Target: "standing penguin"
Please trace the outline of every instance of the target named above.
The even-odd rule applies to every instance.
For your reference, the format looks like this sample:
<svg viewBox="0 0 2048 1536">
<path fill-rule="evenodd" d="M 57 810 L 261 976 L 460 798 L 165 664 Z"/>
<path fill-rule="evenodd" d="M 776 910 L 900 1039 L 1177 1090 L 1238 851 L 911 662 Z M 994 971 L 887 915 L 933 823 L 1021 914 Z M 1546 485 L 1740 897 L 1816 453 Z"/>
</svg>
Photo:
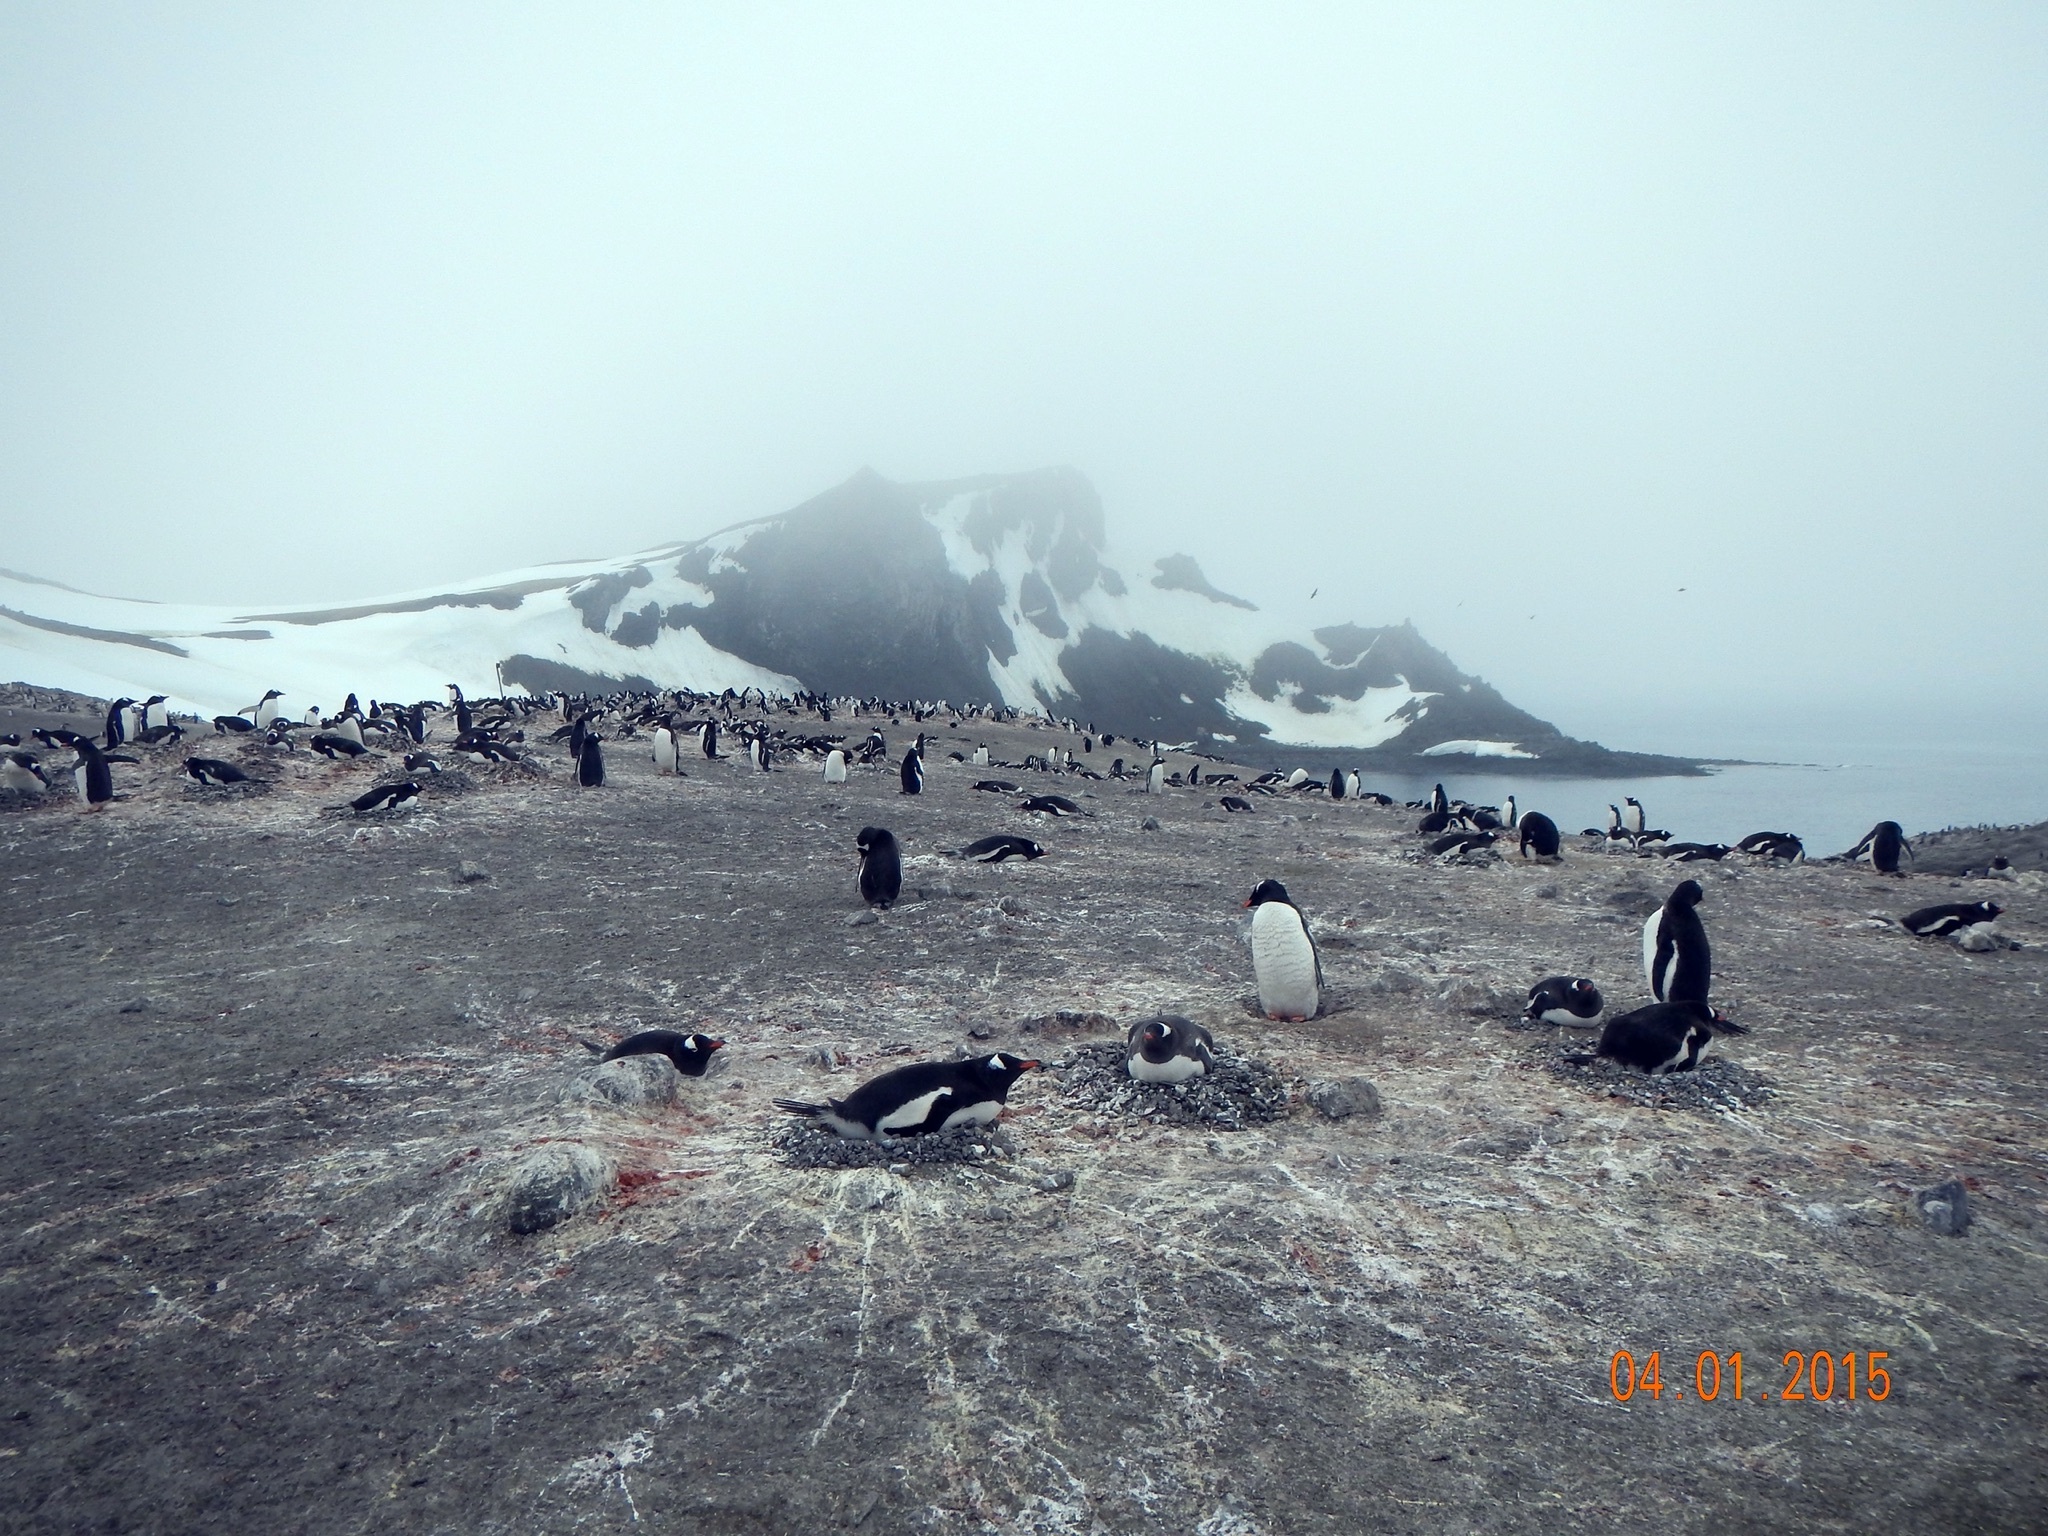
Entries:
<svg viewBox="0 0 2048 1536">
<path fill-rule="evenodd" d="M 906 750 L 900 766 L 901 794 L 916 795 L 921 793 L 924 785 L 924 774 L 921 755 L 915 746 Z"/>
<path fill-rule="evenodd" d="M 1269 1018 L 1299 1023 L 1313 1018 L 1319 1013 L 1323 978 L 1317 949 L 1303 916 L 1279 881 L 1265 880 L 1255 887 L 1244 905 L 1253 910 L 1251 943 L 1261 1011 Z"/>
<path fill-rule="evenodd" d="M 678 770 L 678 756 L 675 735 L 665 726 L 658 726 L 652 734 L 652 757 L 658 774 L 675 775 Z"/>
<path fill-rule="evenodd" d="M 1166 770 L 1164 762 L 1155 760 L 1151 766 L 1148 777 L 1147 786 L 1148 792 L 1155 795 L 1162 793 L 1165 785 Z"/>
<path fill-rule="evenodd" d="M 703 756 L 708 759 L 718 759 L 721 755 L 718 749 L 718 727 L 715 719 L 706 719 L 700 734 L 700 744 Z"/>
<path fill-rule="evenodd" d="M 986 767 L 990 764 L 989 748 L 985 745 L 979 745 L 975 750 L 972 757 L 973 766 Z"/>
<path fill-rule="evenodd" d="M 1632 836 L 1641 836 L 1646 828 L 1645 813 L 1641 804 L 1635 797 L 1625 797 L 1626 810 L 1622 814 L 1623 829 Z"/>
<path fill-rule="evenodd" d="M 74 779 L 81 802 L 95 809 L 111 801 L 114 796 L 109 760 L 89 738 L 77 737 L 70 742 L 77 755 L 74 771 Z"/>
<path fill-rule="evenodd" d="M 104 737 L 104 749 L 110 751 L 124 742 L 129 734 L 128 728 L 129 712 L 135 701 L 124 697 L 113 701 L 108 710 L 105 722 Z"/>
<path fill-rule="evenodd" d="M 845 754 L 842 749 L 834 748 L 829 751 L 823 764 L 823 780 L 828 783 L 844 783 L 847 779 L 847 766 Z"/>
<path fill-rule="evenodd" d="M 1519 852 L 1524 859 L 1530 857 L 1532 848 L 1536 858 L 1543 860 L 1561 859 L 1561 839 L 1559 830 L 1553 820 L 1545 814 L 1532 811 L 1521 815 L 1518 822 Z"/>
<path fill-rule="evenodd" d="M 1351 772 L 1346 775 L 1346 790 L 1347 796 L 1355 801 L 1359 799 L 1361 795 L 1362 783 L 1360 775 L 1355 772 Z"/>
<path fill-rule="evenodd" d="M 1328 792 L 1331 801 L 1340 801 L 1345 797 L 1347 785 L 1345 776 L 1342 770 L 1333 768 L 1330 775 Z"/>
<path fill-rule="evenodd" d="M 900 897 L 902 882 L 900 849 L 892 833 L 884 828 L 863 827 L 857 835 L 856 847 L 860 853 L 858 887 L 863 900 L 870 905 L 886 909 Z"/>
<path fill-rule="evenodd" d="M 585 788 L 602 786 L 605 782 L 605 770 L 601 746 L 601 738 L 594 732 L 587 732 L 583 738 L 577 761 L 578 785 Z"/>
<path fill-rule="evenodd" d="M 257 728 L 268 728 L 281 712 L 276 701 L 284 695 L 278 690 L 272 689 L 267 691 L 253 708 L 253 717 Z"/>
<path fill-rule="evenodd" d="M 1678 884 L 1662 906 L 1646 920 L 1643 931 L 1643 954 L 1646 977 L 1654 997 L 1660 1002 L 1707 1002 L 1711 978 L 1711 952 L 1706 930 L 1696 910 L 1705 893 L 1697 880 L 1689 879 Z"/>
<path fill-rule="evenodd" d="M 1847 862 L 1867 861 L 1877 872 L 1898 875 L 1901 850 L 1910 855 L 1914 852 L 1899 823 L 1887 820 L 1879 823 L 1843 857 Z"/>
<path fill-rule="evenodd" d="M 1505 828 L 1512 831 L 1518 827 L 1518 813 L 1515 795 L 1511 794 L 1505 800 L 1500 811 L 1500 817 Z"/>
<path fill-rule="evenodd" d="M 1439 782 L 1434 786 L 1428 801 L 1428 811 L 1432 814 L 1446 814 L 1449 809 L 1449 802 L 1443 785 Z"/>
<path fill-rule="evenodd" d="M 1609 809 L 1609 815 L 1605 831 L 1605 836 L 1611 840 L 1621 835 L 1622 831 L 1622 816 L 1619 807 L 1610 802 Z"/>
</svg>

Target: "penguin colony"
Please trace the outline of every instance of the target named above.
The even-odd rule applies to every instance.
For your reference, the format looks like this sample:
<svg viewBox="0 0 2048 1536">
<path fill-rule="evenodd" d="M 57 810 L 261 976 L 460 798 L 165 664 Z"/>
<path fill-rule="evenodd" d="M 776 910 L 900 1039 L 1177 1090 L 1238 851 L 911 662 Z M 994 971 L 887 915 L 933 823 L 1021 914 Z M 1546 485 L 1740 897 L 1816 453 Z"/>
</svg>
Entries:
<svg viewBox="0 0 2048 1536">
<path fill-rule="evenodd" d="M 424 749 L 437 726 L 455 727 L 441 752 L 471 764 L 525 763 L 539 748 L 529 735 L 561 719 L 540 741 L 565 748 L 580 791 L 606 786 L 605 744 L 644 736 L 657 774 L 683 778 L 690 758 L 720 762 L 722 740 L 736 740 L 750 772 L 814 763 L 827 784 L 845 783 L 852 768 L 887 769 L 891 749 L 881 728 L 849 729 L 862 716 L 964 725 L 1023 719 L 1018 710 L 741 692 L 469 699 L 452 683 L 446 701 L 362 706 L 353 693 L 332 717 L 315 708 L 289 720 L 274 689 L 237 713 L 211 719 L 213 736 L 268 752 L 310 751 L 338 764 L 402 755 L 407 776 L 380 781 L 339 808 L 361 816 L 400 813 L 418 801 L 441 763 Z M 1713 967 L 1698 880 L 1683 879 L 1643 925 L 1642 958 L 1649 1003 L 1608 1019 L 1595 1052 L 1563 1058 L 1581 1064 L 1604 1059 L 1649 1075 L 1695 1070 L 1716 1037 L 1748 1033 L 1709 1003 Z M 843 1098 L 774 1100 L 776 1108 L 851 1140 L 883 1141 L 993 1123 L 1015 1082 L 1044 1063 L 999 1050 L 958 1061 L 908 1063 L 865 1082 Z M 1134 779 L 1137 793 L 1232 789 L 1219 802 L 1225 812 L 1255 813 L 1257 796 L 1393 805 L 1390 797 L 1364 789 L 1357 773 L 1268 772 L 1245 781 L 1194 762 L 1175 772 L 1157 742 L 1141 774 L 1119 757 L 1098 772 L 1058 745 L 1026 758 L 1024 769 L 1103 783 Z M 1244 901 L 1259 1013 L 1272 1020 L 1306 1024 L 1323 1012 L 1326 982 L 1309 921 L 1278 880 L 1261 880 Z M 1499 857 L 1503 839 L 1517 859 L 1553 863 L 1564 856 L 1556 822 L 1540 812 L 1455 801 L 1439 783 L 1415 808 L 1428 856 L 1447 863 Z M 127 747 L 176 748 L 187 734 L 158 695 L 112 702 L 98 740 L 72 731 L 36 731 L 45 748 L 70 750 L 73 785 L 81 805 L 98 812 L 118 798 L 111 765 L 144 763 Z M 1739 854 L 1765 860 L 1803 860 L 1802 842 L 1791 833 L 1757 832 L 1733 845 L 1679 843 L 1649 825 L 1642 802 L 1630 796 L 1584 837 L 1596 848 L 1687 863 Z M 1135 1082 L 1180 1085 L 1216 1069 L 1209 1031 L 1179 1015 L 1161 1014 L 1131 1024 L 1124 1045 L 1124 1068 Z M 890 829 L 868 826 L 856 835 L 856 889 L 861 902 L 885 912 L 902 897 L 902 848 Z M 1569 1027 L 1597 1027 L 1605 1002 L 1591 979 L 1555 975 L 1531 988 L 1524 1019 Z M 605 1062 L 643 1053 L 665 1056 L 683 1076 L 702 1077 L 725 1041 L 708 1035 L 651 1029 L 599 1050 Z M 1918 937 L 1960 937 L 1994 924 L 2003 909 L 1982 901 L 1931 906 L 1904 916 L 1900 927 Z M 1896 877 L 1912 850 L 1898 823 L 1884 820 L 1841 858 Z M 35 799 L 55 787 L 43 761 L 10 738 L 0 753 L 0 790 Z M 1056 819 L 1094 814 L 1066 794 L 1024 792 L 1013 779 L 978 779 L 974 790 L 1019 799 L 1017 812 Z M 245 788 L 262 782 L 235 761 L 193 754 L 178 770 L 203 789 Z M 963 860 L 1034 862 L 1048 851 L 1030 838 L 998 832 L 955 851 Z M 902 796 L 922 795 L 935 740 L 920 730 L 894 765 Z M 949 756 L 978 771 L 995 765 L 985 743 Z"/>
</svg>

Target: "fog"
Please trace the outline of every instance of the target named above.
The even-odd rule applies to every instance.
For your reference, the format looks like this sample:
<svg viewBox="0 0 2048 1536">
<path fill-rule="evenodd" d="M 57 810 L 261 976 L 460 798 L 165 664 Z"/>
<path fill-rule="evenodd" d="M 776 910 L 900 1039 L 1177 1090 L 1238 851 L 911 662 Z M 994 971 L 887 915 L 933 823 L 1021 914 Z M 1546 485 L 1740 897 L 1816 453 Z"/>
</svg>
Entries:
<svg viewBox="0 0 2048 1536">
<path fill-rule="evenodd" d="M 119 595 L 268 603 L 354 598 L 553 559 L 622 553 L 787 508 L 866 466 L 902 481 L 1072 463 L 1094 480 L 1127 560 L 1187 550 L 1218 585 L 1313 622 L 1413 620 L 1462 665 L 1572 733 L 1653 750 L 1756 752 L 1785 732 L 2001 737 L 2044 727 L 2043 503 L 2048 484 L 2048 13 L 2025 7 L 1386 8 L 989 8 L 11 7 L 0 26 L 0 565 Z"/>
</svg>

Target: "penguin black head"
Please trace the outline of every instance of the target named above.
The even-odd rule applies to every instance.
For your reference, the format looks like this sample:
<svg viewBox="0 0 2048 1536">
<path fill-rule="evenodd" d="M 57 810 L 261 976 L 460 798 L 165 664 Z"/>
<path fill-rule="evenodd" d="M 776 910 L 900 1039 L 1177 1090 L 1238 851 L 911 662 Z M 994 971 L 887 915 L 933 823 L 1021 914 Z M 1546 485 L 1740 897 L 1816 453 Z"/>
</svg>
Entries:
<svg viewBox="0 0 2048 1536">
<path fill-rule="evenodd" d="M 1255 886 L 1244 904 L 1245 908 L 1252 908 L 1267 902 L 1276 902 L 1292 905 L 1291 899 L 1282 883 L 1276 880 L 1267 879 Z"/>
<path fill-rule="evenodd" d="M 875 827 L 864 827 L 857 833 L 856 844 L 857 850 L 864 855 L 870 854 L 877 849 L 894 843 L 893 835 L 889 830 Z"/>
<path fill-rule="evenodd" d="M 1010 1053 L 1000 1051 L 975 1062 L 975 1073 L 993 1086 L 999 1085 L 1006 1086 L 1025 1072 L 1040 1068 L 1042 1063 L 1035 1059 L 1020 1058 Z"/>
<path fill-rule="evenodd" d="M 1698 880 L 1688 879 L 1676 886 L 1668 899 L 1670 903 L 1685 907 L 1697 906 L 1703 899 L 1704 891 Z"/>
</svg>

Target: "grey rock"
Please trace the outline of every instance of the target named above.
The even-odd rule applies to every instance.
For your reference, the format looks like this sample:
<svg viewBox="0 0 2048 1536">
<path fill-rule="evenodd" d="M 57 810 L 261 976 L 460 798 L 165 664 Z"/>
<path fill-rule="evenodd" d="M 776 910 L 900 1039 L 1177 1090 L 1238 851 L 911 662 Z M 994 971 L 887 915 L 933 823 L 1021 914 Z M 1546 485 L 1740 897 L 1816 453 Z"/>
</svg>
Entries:
<svg viewBox="0 0 2048 1536">
<path fill-rule="evenodd" d="M 1917 1192 L 1914 1198 L 1921 1220 L 1931 1230 L 1942 1235 L 1963 1236 L 1971 1223 L 1967 1191 L 1961 1180 L 1951 1179 L 1930 1189 Z"/>
<path fill-rule="evenodd" d="M 1649 891 L 1638 889 L 1624 889 L 1609 894 L 1605 899 L 1606 905 L 1617 909 L 1624 914 L 1637 917 L 1646 917 L 1663 906 L 1664 898 Z"/>
<path fill-rule="evenodd" d="M 458 880 L 465 884 L 487 881 L 492 878 L 490 872 L 483 866 L 475 862 L 464 860 L 457 864 L 456 873 Z"/>
<path fill-rule="evenodd" d="M 122 1014 L 139 1014 L 150 1010 L 153 1006 L 153 999 L 146 995 L 138 995 L 120 1003 L 118 1011 Z"/>
<path fill-rule="evenodd" d="M 853 928 L 877 924 L 879 920 L 879 914 L 872 910 L 863 910 L 849 915 L 844 921 L 844 927 Z"/>
<path fill-rule="evenodd" d="M 659 1108 L 675 1104 L 682 1078 L 673 1064 L 666 1056 L 645 1054 L 625 1057 L 599 1065 L 585 1080 L 588 1096 L 620 1108 L 633 1109 Z"/>
<path fill-rule="evenodd" d="M 1015 918 L 1026 918 L 1029 914 L 1029 907 L 1021 899 L 1014 897 L 1004 897 L 999 904 L 999 910 L 1006 915 Z"/>
<path fill-rule="evenodd" d="M 521 1163 L 512 1175 L 506 1199 L 506 1220 L 509 1230 L 520 1236 L 544 1231 L 588 1208 L 600 1199 L 612 1180 L 612 1167 L 594 1151 L 583 1146 L 557 1144 L 542 1149 Z"/>
<path fill-rule="evenodd" d="M 1354 1077 L 1339 1080 L 1325 1079 L 1311 1083 L 1304 1091 L 1303 1100 L 1316 1112 L 1327 1120 L 1340 1121 L 1357 1116 L 1374 1117 L 1381 1113 L 1381 1103 L 1376 1087 L 1366 1079 Z"/>
<path fill-rule="evenodd" d="M 1533 899 L 1544 900 L 1554 900 L 1559 898 L 1560 889 L 1555 883 L 1545 883 L 1530 887 L 1526 894 Z"/>
<path fill-rule="evenodd" d="M 1075 1170 L 1062 1168 L 1040 1175 L 1034 1182 L 1037 1189 L 1044 1194 L 1072 1188 L 1077 1180 Z"/>
<path fill-rule="evenodd" d="M 1152 832 L 1161 830 L 1161 824 L 1156 817 L 1148 816 L 1143 819 L 1139 828 L 1143 831 Z"/>
<path fill-rule="evenodd" d="M 1390 968 L 1374 978 L 1368 987 L 1372 992 L 1385 995 L 1411 995 L 1421 990 L 1423 982 L 1411 973 Z"/>
</svg>

